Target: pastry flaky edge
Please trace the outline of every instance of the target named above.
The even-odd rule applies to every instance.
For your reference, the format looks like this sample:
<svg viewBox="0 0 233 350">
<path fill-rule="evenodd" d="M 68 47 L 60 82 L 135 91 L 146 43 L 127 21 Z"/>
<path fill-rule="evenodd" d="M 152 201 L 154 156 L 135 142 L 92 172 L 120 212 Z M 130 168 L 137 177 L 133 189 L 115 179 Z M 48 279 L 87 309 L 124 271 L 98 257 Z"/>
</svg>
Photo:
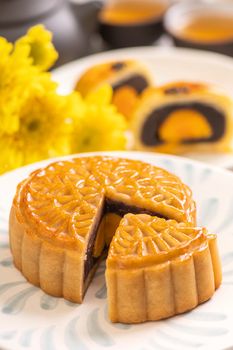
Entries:
<svg viewBox="0 0 233 350">
<path fill-rule="evenodd" d="M 9 223 L 9 228 L 10 246 L 12 253 L 14 263 L 17 269 L 21 271 L 24 277 L 32 284 L 41 288 L 47 294 L 57 297 L 64 297 L 65 299 L 75 303 L 82 303 L 85 292 L 92 278 L 94 273 L 98 266 L 98 262 L 90 273 L 84 284 L 83 282 L 84 260 L 82 254 L 77 250 L 67 249 L 62 247 L 56 246 L 40 237 L 36 233 L 33 229 L 29 229 L 25 222 L 18 205 L 21 190 L 23 183 L 18 185 L 17 194 L 14 199 L 10 214 Z"/>
<path fill-rule="evenodd" d="M 188 311 L 211 298 L 216 290 L 220 285 L 222 280 L 221 264 L 218 251 L 216 235 L 207 235 L 207 241 L 194 251 L 166 262 L 156 265 L 134 269 L 116 269 L 107 266 L 106 275 L 109 309 L 109 317 L 112 322 L 133 323 L 163 319 Z"/>
</svg>

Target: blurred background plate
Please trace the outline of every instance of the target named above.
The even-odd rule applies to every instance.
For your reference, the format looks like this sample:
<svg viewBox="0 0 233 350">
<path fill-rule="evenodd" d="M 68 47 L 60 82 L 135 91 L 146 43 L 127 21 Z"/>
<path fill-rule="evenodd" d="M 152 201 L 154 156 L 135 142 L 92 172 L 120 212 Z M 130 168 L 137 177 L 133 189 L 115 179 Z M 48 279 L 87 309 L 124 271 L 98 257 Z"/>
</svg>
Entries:
<svg viewBox="0 0 233 350">
<path fill-rule="evenodd" d="M 76 82 L 80 75 L 89 67 L 97 63 L 102 63 L 109 60 L 119 60 L 129 58 L 143 61 L 148 67 L 156 85 L 163 84 L 172 81 L 179 80 L 187 80 L 195 82 L 201 81 L 216 85 L 227 93 L 233 97 L 233 59 L 220 54 L 196 50 L 167 47 L 137 47 L 139 48 L 121 49 L 93 55 L 67 64 L 53 71 L 53 78 L 60 84 L 59 91 L 62 94 L 68 93 L 73 89 Z M 227 168 L 233 167 L 233 154 L 199 154 L 185 154 L 190 158 Z"/>
</svg>

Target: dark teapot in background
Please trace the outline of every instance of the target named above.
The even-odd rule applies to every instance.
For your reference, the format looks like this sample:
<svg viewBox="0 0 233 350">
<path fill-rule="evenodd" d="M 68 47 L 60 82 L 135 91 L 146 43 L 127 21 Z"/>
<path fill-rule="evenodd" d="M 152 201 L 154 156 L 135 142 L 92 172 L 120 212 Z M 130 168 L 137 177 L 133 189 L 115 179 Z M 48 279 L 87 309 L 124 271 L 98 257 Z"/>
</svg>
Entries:
<svg viewBox="0 0 233 350">
<path fill-rule="evenodd" d="M 45 25 L 53 34 L 53 41 L 59 53 L 59 59 L 56 65 L 60 65 L 85 55 L 89 53 L 89 42 L 90 36 L 95 30 L 97 23 L 97 14 L 101 6 L 101 1 L 96 0 L 79 3 L 75 1 L 63 0 L 0 0 L 0 35 L 6 38 L 10 41 L 14 41 L 19 37 L 25 34 L 29 27 L 41 23 Z"/>
</svg>

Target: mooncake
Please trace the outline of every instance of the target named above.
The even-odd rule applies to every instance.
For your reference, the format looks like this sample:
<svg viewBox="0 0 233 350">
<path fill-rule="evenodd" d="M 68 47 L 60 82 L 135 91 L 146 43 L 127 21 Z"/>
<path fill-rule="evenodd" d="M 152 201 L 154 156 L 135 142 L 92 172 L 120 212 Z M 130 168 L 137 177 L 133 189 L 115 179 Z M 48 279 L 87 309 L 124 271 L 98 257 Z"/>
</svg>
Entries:
<svg viewBox="0 0 233 350">
<path fill-rule="evenodd" d="M 134 60 L 124 60 L 120 61 L 113 61 L 95 65 L 88 69 L 79 79 L 76 85 L 75 89 L 85 96 L 91 91 L 98 89 L 102 84 L 106 83 L 110 84 L 113 90 L 113 104 L 115 104 L 119 112 L 128 118 L 131 118 L 132 112 L 139 96 L 147 87 L 151 85 L 151 77 L 149 72 L 145 66 L 141 62 Z"/>
<path fill-rule="evenodd" d="M 10 214 L 10 243 L 15 265 L 29 281 L 51 295 L 64 298 L 73 302 L 81 303 L 87 288 L 101 259 L 108 254 L 106 274 L 110 319 L 114 322 L 118 321 L 131 323 L 166 317 L 186 310 L 209 298 L 213 293 L 213 282 L 218 287 L 220 277 L 213 278 L 213 274 L 220 274 L 220 270 L 215 243 L 211 252 L 210 245 L 215 239 L 210 239 L 204 231 L 189 231 L 196 223 L 196 209 L 191 191 L 178 177 L 152 165 L 135 160 L 96 156 L 76 158 L 57 162 L 34 172 L 18 186 Z M 188 267 L 192 276 L 186 276 L 187 284 L 194 278 L 194 264 L 196 280 L 202 280 L 202 268 L 206 275 L 206 280 L 213 281 L 205 285 L 200 282 L 200 290 L 207 290 L 200 293 L 195 305 L 193 299 L 183 307 L 174 306 L 174 313 L 169 309 L 167 314 L 154 311 L 146 315 L 136 309 L 134 315 L 125 316 L 122 298 L 128 301 L 128 293 L 134 294 L 135 280 L 131 276 L 141 276 L 142 269 L 161 268 L 161 261 L 172 269 L 173 263 L 179 265 L 176 271 L 186 270 L 188 255 L 193 263 Z M 161 253 L 156 255 L 152 243 L 148 243 L 150 236 L 157 241 L 161 226 L 162 243 L 157 243 Z M 120 290 L 114 288 L 127 288 L 123 281 L 128 275 L 131 288 L 124 296 Z M 135 229 L 131 239 L 127 228 L 130 219 Z M 199 250 L 208 253 L 196 263 Z M 130 245 L 135 247 L 135 260 L 132 256 L 134 249 L 130 251 Z M 143 252 L 139 254 L 138 243 L 143 247 Z M 140 233 L 142 229 L 143 224 L 148 232 Z M 114 304 L 119 305 L 118 311 L 111 306 Z M 120 285 L 114 278 L 118 278 L 118 268 Z M 140 241 L 144 233 L 147 238 Z M 209 265 L 212 258 L 212 271 Z M 156 304 L 151 304 L 152 311 Z M 177 288 L 171 284 L 170 288 Z M 163 257 L 157 259 L 157 255 Z M 166 273 L 164 279 L 168 278 Z"/>
<path fill-rule="evenodd" d="M 201 151 L 206 152 L 226 152 L 232 150 L 233 126 L 233 108 L 232 99 L 209 86 L 201 83 L 179 82 L 175 82 L 156 88 L 148 88 L 138 102 L 137 107 L 131 120 L 131 128 L 134 134 L 135 146 L 136 149 L 178 154 L 180 153 Z"/>
<path fill-rule="evenodd" d="M 205 228 L 194 227 L 191 223 L 179 223 L 174 220 L 167 220 L 145 214 L 127 214 L 121 221 L 110 245 L 107 262 L 106 277 L 109 307 L 109 317 L 114 322 L 135 323 L 166 318 L 190 310 L 209 299 L 214 293 L 215 289 L 219 287 L 222 278 L 221 269 L 216 240 L 216 235 L 209 235 Z"/>
</svg>

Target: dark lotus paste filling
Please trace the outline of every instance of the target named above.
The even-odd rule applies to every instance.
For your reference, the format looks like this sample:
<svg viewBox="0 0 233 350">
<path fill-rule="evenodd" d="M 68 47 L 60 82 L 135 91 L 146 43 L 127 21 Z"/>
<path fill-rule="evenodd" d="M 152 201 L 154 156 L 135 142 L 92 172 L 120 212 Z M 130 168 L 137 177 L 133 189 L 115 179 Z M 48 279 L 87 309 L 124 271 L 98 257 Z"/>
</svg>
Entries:
<svg viewBox="0 0 233 350">
<path fill-rule="evenodd" d="M 124 68 L 126 67 L 126 63 L 124 62 L 116 62 L 112 64 L 111 68 L 115 71 L 119 71 Z"/>
<path fill-rule="evenodd" d="M 97 232 L 102 219 L 107 213 L 114 213 L 122 217 L 126 214 L 128 213 L 139 214 L 147 214 L 152 216 L 156 216 L 162 218 L 169 219 L 152 211 L 148 210 L 144 208 L 139 208 L 135 206 L 128 205 L 122 202 L 119 202 L 108 199 L 105 200 L 105 205 L 96 221 L 91 233 L 87 248 L 86 254 L 86 258 L 84 266 L 84 282 L 88 276 L 89 273 L 95 265 L 99 260 L 99 256 L 98 258 L 93 257 L 93 250 L 95 242 Z"/>
<path fill-rule="evenodd" d="M 95 264 L 98 262 L 99 258 L 93 256 L 93 250 L 96 236 L 98 229 L 99 226 L 104 215 L 104 207 L 100 212 L 100 213 L 96 219 L 94 226 L 91 233 L 89 241 L 87 246 L 86 255 L 84 266 L 84 282 L 88 276 L 89 273 Z"/>
<path fill-rule="evenodd" d="M 173 112 L 177 110 L 187 109 L 188 108 L 198 112 L 202 114 L 206 119 L 212 129 L 212 135 L 207 138 L 202 137 L 193 139 L 189 138 L 181 140 L 181 144 L 193 144 L 203 142 L 211 142 L 218 141 L 224 135 L 226 127 L 226 122 L 225 118 L 224 113 L 212 106 L 203 103 L 193 102 L 194 103 L 173 104 L 158 108 L 151 112 L 145 121 L 141 133 L 141 139 L 143 143 L 148 146 L 154 146 L 159 145 L 165 142 L 159 138 L 159 132 L 160 128 L 164 122 L 169 116 Z"/>
<path fill-rule="evenodd" d="M 137 214 L 147 214 L 152 216 L 156 216 L 161 218 L 165 218 L 164 216 L 160 215 L 159 214 L 152 211 L 148 210 L 144 208 L 139 208 L 135 206 L 124 204 L 126 203 L 114 201 L 109 199 L 106 199 L 106 213 L 114 213 L 122 217 L 128 213 Z"/>
<path fill-rule="evenodd" d="M 190 92 L 190 88 L 187 86 L 178 86 L 176 87 L 170 87 L 164 90 L 164 93 L 167 95 L 174 95 L 185 94 L 189 94 Z"/>
<path fill-rule="evenodd" d="M 114 84 L 113 85 L 112 87 L 114 91 L 115 91 L 120 88 L 125 86 L 129 86 L 133 88 L 137 91 L 138 94 L 142 93 L 148 86 L 148 82 L 146 78 L 142 75 L 136 74 L 128 78 Z"/>
</svg>

